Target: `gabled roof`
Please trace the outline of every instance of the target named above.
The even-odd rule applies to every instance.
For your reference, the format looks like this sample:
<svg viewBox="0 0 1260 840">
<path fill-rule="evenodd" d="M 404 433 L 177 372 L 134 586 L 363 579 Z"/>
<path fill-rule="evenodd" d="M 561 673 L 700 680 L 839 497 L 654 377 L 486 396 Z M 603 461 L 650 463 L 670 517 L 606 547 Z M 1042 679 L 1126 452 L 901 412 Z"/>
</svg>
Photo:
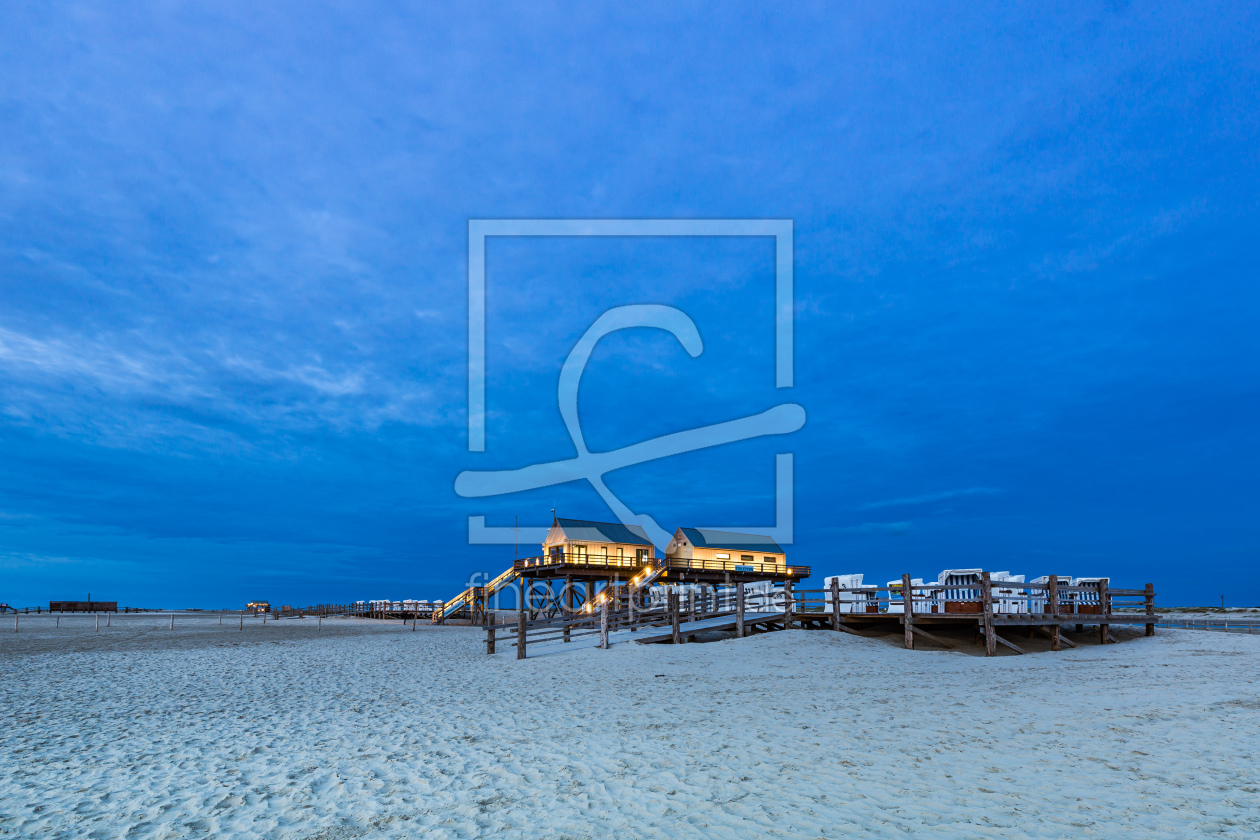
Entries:
<svg viewBox="0 0 1260 840">
<path fill-rule="evenodd" d="M 568 539 L 582 541 L 615 543 L 648 546 L 653 545 L 642 527 L 635 525 L 628 526 L 620 523 L 610 523 L 571 519 L 556 518 L 555 522 L 562 530 Z"/>
<path fill-rule="evenodd" d="M 725 549 L 738 551 L 784 553 L 783 549 L 768 536 L 746 534 L 686 527 L 679 529 L 686 538 L 694 546 L 704 548 Z"/>
</svg>

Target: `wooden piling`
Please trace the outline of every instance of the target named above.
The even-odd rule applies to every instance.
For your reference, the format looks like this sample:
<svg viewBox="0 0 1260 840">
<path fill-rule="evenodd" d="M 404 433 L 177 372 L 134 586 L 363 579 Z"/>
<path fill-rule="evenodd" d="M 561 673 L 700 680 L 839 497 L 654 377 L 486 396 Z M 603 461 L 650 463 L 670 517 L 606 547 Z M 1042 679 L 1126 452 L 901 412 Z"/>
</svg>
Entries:
<svg viewBox="0 0 1260 840">
<path fill-rule="evenodd" d="M 981 574 L 983 617 L 983 627 L 985 640 L 986 656 L 992 657 L 997 655 L 993 616 L 992 591 L 990 573 L 984 570 Z"/>
<path fill-rule="evenodd" d="M 99 632 L 100 627 L 99 624 L 99 612 L 95 616 L 95 632 Z"/>
<path fill-rule="evenodd" d="M 522 603 L 522 608 L 518 611 L 517 634 L 517 660 L 526 659 L 526 611 Z"/>
<path fill-rule="evenodd" d="M 681 617 L 681 600 L 679 592 L 674 591 L 669 593 L 669 606 L 672 628 L 672 642 L 675 644 L 682 644 L 683 640 L 680 629 Z"/>
<path fill-rule="evenodd" d="M 608 598 L 601 604 L 600 627 L 600 648 L 605 650 L 609 648 L 609 607 Z"/>
<path fill-rule="evenodd" d="M 736 618 L 736 632 L 737 638 L 743 638 L 745 634 L 744 611 L 745 613 L 745 591 L 743 582 L 739 582 L 736 586 L 736 602 L 735 606 Z"/>
<path fill-rule="evenodd" d="M 909 574 L 902 574 L 904 647 L 909 650 L 914 650 L 913 619 L 913 600 L 911 588 L 911 579 Z"/>
<path fill-rule="evenodd" d="M 239 623 L 238 630 L 243 630 L 243 612 L 239 613 Z"/>
<path fill-rule="evenodd" d="M 495 616 L 491 615 L 486 626 L 487 634 L 487 654 L 491 655 L 495 654 Z"/>
<path fill-rule="evenodd" d="M 1146 615 L 1148 620 L 1145 626 L 1145 635 L 1149 637 L 1155 634 L 1154 592 L 1152 583 L 1147 583 L 1145 587 L 1145 599 Z"/>
<path fill-rule="evenodd" d="M 784 630 L 793 630 L 794 597 L 791 578 L 784 581 Z"/>
<path fill-rule="evenodd" d="M 567 617 L 571 617 L 573 613 L 575 594 L 573 590 L 573 580 L 572 576 L 566 576 L 565 581 L 565 592 L 564 599 L 567 603 L 568 611 L 562 610 L 561 613 Z M 571 641 L 571 632 L 570 625 L 566 622 L 563 627 L 563 642 L 568 643 Z"/>
<path fill-rule="evenodd" d="M 172 613 L 170 618 L 171 618 L 170 624 L 170 628 L 173 632 L 174 626 L 174 614 Z"/>
<path fill-rule="evenodd" d="M 1055 620 L 1050 629 L 1051 650 L 1057 652 L 1061 651 L 1061 626 L 1058 621 L 1060 608 L 1058 590 L 1057 574 L 1051 574 L 1049 578 L 1049 592 L 1048 611 Z"/>
<path fill-rule="evenodd" d="M 830 587 L 832 602 L 832 616 L 831 614 L 832 629 L 838 632 L 841 628 L 839 586 L 838 578 L 833 578 Z"/>
<path fill-rule="evenodd" d="M 1109 639 L 1109 624 L 1106 623 L 1106 618 L 1110 613 L 1110 598 L 1108 592 L 1108 583 L 1105 579 L 1099 582 L 1099 602 L 1100 622 L 1099 626 L 1100 638 L 1100 644 L 1107 644 Z"/>
</svg>

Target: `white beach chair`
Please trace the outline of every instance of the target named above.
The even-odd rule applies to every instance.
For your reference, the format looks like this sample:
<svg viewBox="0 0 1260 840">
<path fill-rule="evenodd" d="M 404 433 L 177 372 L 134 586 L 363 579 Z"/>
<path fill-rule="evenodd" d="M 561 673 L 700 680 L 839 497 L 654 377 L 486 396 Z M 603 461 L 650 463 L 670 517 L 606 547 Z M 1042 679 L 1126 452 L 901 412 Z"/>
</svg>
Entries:
<svg viewBox="0 0 1260 840">
<path fill-rule="evenodd" d="M 1029 591 L 1029 609 L 1031 613 L 1043 614 L 1049 612 L 1049 589 L 1034 589 Z M 1070 593 L 1062 591 L 1059 595 L 1060 607 L 1060 612 L 1071 612 Z M 1070 585 L 1072 577 L 1060 575 L 1056 576 L 1058 585 Z M 1050 576 L 1044 575 L 1034 579 L 1031 583 L 1044 585 L 1050 582 Z"/>
<path fill-rule="evenodd" d="M 1027 589 L 1014 585 L 1025 583 L 1025 575 L 1012 575 L 1006 571 L 992 573 L 990 577 L 991 583 L 998 584 L 992 587 L 993 604 L 995 613 L 1010 614 L 1027 614 L 1029 610 L 1029 598 Z"/>
<path fill-rule="evenodd" d="M 776 587 L 773 581 L 758 581 L 745 584 L 745 612 L 768 613 L 785 612 L 785 605 L 782 587 Z"/>
<path fill-rule="evenodd" d="M 1101 612 L 1099 587 L 1104 582 L 1109 584 L 1110 578 L 1106 577 L 1076 577 L 1071 581 L 1071 586 L 1076 587 L 1081 586 L 1092 587 L 1092 591 L 1086 591 L 1070 593 L 1073 597 L 1073 612 L 1079 614 L 1097 614 Z"/>
<path fill-rule="evenodd" d="M 946 569 L 939 573 L 936 587 L 940 613 L 982 613 L 982 597 L 980 584 L 982 569 L 971 569 Z"/>
<path fill-rule="evenodd" d="M 826 607 L 829 612 L 837 610 L 841 613 L 849 613 L 863 611 L 858 609 L 859 599 L 864 593 L 850 592 L 841 592 L 834 596 L 831 591 L 832 584 L 836 583 L 841 589 L 850 589 L 862 586 L 863 574 L 853 574 L 828 576 L 823 579 Z"/>
<path fill-rule="evenodd" d="M 935 594 L 937 587 L 926 584 L 922 578 L 911 578 L 910 585 L 912 602 L 914 610 L 917 614 L 926 614 L 934 611 L 933 607 L 936 602 Z M 901 593 L 902 580 L 889 581 L 888 586 L 890 593 L 889 613 L 900 614 L 904 612 L 904 597 L 905 593 Z"/>
</svg>

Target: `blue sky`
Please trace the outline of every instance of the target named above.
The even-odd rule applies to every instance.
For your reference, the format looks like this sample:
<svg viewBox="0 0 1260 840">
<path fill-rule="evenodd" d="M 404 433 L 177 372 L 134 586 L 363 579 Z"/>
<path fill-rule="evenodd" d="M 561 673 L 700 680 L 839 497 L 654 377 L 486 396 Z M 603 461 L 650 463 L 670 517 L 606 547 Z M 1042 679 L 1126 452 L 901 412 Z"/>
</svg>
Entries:
<svg viewBox="0 0 1260 840">
<path fill-rule="evenodd" d="M 607 477 L 619 497 L 666 526 L 772 521 L 774 453 L 795 452 L 796 539 L 789 556 L 820 574 L 860 571 L 877 581 L 959 565 L 1155 582 L 1168 603 L 1260 603 L 1260 289 L 1257 279 L 1258 16 L 1244 4 L 904 7 L 569 4 L 410 4 L 10 3 L 0 52 L 0 599 L 22 605 L 87 595 L 158 606 L 234 606 L 254 596 L 290 603 L 452 595 L 472 571 L 502 569 L 512 548 L 466 545 L 468 514 L 497 525 L 610 515 L 590 487 L 576 484 L 493 499 L 458 498 L 455 475 L 573 456 L 556 404 L 556 375 L 572 344 L 605 308 L 630 303 L 670 303 L 694 318 L 706 347 L 695 360 L 662 332 L 630 331 L 601 341 L 582 384 L 583 430 L 596 450 L 799 402 L 809 415 L 802 431 L 628 468 Z M 494 240 L 487 253 L 487 452 L 466 451 L 466 255 L 469 218 L 786 218 L 795 224 L 795 388 L 773 388 L 773 244 L 768 240 Z"/>
</svg>

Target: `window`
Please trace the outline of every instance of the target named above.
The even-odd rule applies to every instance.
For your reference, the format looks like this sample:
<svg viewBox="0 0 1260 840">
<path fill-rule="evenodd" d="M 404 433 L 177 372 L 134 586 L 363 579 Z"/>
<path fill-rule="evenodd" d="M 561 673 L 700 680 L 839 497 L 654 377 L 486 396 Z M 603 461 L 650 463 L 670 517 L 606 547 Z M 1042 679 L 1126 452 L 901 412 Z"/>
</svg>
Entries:
<svg viewBox="0 0 1260 840">
<path fill-rule="evenodd" d="M 741 555 L 741 561 L 746 564 L 750 564 L 754 562 L 754 555 Z"/>
<path fill-rule="evenodd" d="M 587 554 L 587 546 L 583 545 L 573 545 L 571 548 L 571 552 L 575 558 L 585 558 Z"/>
<path fill-rule="evenodd" d="M 775 557 L 769 556 L 764 556 L 763 561 L 768 564 L 773 564 L 777 562 Z"/>
<path fill-rule="evenodd" d="M 644 548 L 639 548 L 641 549 L 636 549 L 636 561 L 644 561 L 648 554 L 648 549 Z"/>
<path fill-rule="evenodd" d="M 721 559 L 723 560 L 730 559 L 729 553 L 718 553 L 715 555 L 716 559 Z"/>
<path fill-rule="evenodd" d="M 624 556 L 624 551 L 623 547 L 616 547 L 616 555 L 619 559 Z"/>
</svg>

